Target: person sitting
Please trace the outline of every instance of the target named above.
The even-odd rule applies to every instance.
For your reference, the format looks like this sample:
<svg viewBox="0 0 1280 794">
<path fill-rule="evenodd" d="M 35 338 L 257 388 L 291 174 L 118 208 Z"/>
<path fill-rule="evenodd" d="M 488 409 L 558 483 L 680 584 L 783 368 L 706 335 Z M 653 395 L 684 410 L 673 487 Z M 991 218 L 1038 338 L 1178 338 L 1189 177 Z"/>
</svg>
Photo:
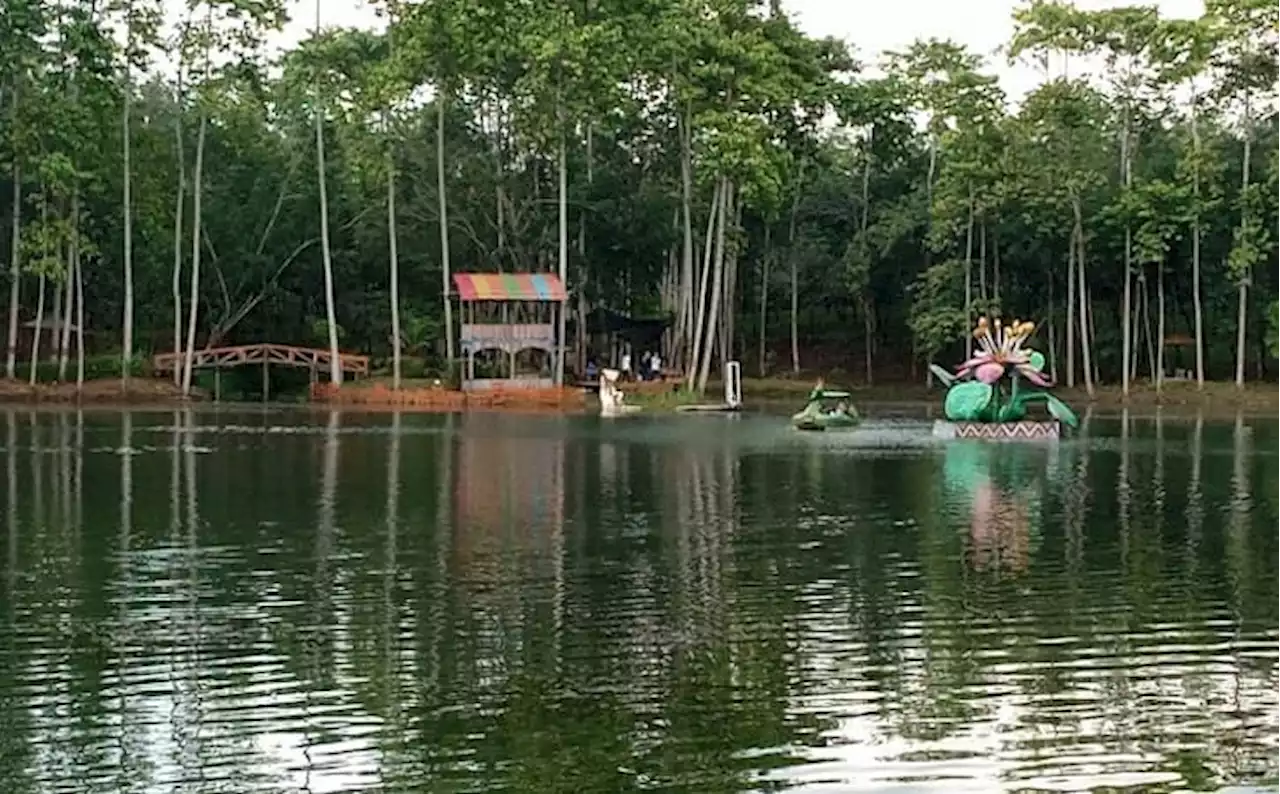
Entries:
<svg viewBox="0 0 1280 794">
<path fill-rule="evenodd" d="M 594 382 L 598 376 L 598 367 L 594 359 L 589 359 L 586 364 L 585 375 L 587 381 Z"/>
</svg>

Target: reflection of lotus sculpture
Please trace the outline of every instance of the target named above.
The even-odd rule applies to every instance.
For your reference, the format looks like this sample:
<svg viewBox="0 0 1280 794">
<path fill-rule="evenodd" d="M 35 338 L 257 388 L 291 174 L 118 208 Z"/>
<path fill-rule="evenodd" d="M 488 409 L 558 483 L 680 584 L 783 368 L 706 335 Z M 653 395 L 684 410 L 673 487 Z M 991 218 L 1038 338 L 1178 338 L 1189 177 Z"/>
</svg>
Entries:
<svg viewBox="0 0 1280 794">
<path fill-rule="evenodd" d="M 930 365 L 931 372 L 948 388 L 943 410 L 948 421 L 960 424 L 951 428 L 954 435 L 980 437 L 1057 437 L 1057 421 L 1076 428 L 1079 420 L 1070 408 L 1047 390 L 1051 384 L 1043 371 L 1045 363 L 1044 355 L 1025 344 L 1036 328 L 1033 323 L 1015 320 L 1006 327 L 998 317 L 992 322 L 982 316 L 972 333 L 980 348 L 974 356 L 957 367 L 954 374 L 936 365 Z M 1055 423 L 1026 422 L 1027 405 L 1044 402 Z M 994 425 L 998 427 L 984 428 L 980 425 Z"/>
<path fill-rule="evenodd" d="M 1032 548 L 1038 543 L 1043 515 L 1042 489 L 1046 470 L 1043 448 L 1021 446 L 1012 448 L 981 445 L 951 445 L 946 448 L 943 469 L 943 480 L 953 502 L 963 505 L 969 515 L 965 557 L 975 570 L 1004 570 L 1015 573 L 1025 571 L 1029 564 Z"/>
<path fill-rule="evenodd" d="M 1014 573 L 1025 572 L 1030 563 L 1031 506 L 1025 499 L 1025 494 L 1005 491 L 988 481 L 979 485 L 974 495 L 969 536 L 969 560 L 975 570 L 1007 570 Z"/>
</svg>

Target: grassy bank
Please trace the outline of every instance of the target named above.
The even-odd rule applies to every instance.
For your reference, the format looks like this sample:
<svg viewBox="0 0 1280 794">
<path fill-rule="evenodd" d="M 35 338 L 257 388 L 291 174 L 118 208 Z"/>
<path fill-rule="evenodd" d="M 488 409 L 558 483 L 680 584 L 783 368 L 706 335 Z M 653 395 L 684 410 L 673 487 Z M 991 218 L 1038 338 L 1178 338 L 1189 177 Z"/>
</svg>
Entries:
<svg viewBox="0 0 1280 794">
<path fill-rule="evenodd" d="M 29 384 L 28 380 L 10 379 L 0 379 L 0 403 L 20 404 L 89 402 L 125 405 L 145 405 L 186 402 L 180 391 L 169 379 L 142 377 L 131 378 L 126 389 L 123 380 L 117 377 L 86 379 L 79 388 L 75 382 Z M 193 399 L 201 399 L 203 394 L 193 389 Z"/>
<path fill-rule="evenodd" d="M 710 402 L 714 402 L 714 393 L 704 396 L 681 389 L 677 390 L 669 389 L 664 391 L 630 392 L 626 391 L 624 385 L 624 392 L 626 396 L 626 403 L 637 406 L 648 412 L 673 412 L 684 406 Z"/>
<path fill-rule="evenodd" d="M 1103 386 L 1096 389 L 1092 400 L 1084 389 L 1056 389 L 1054 393 L 1079 410 L 1089 405 L 1106 409 L 1128 408 L 1143 410 L 1159 407 L 1168 410 L 1222 414 L 1244 413 L 1275 416 L 1280 414 L 1280 391 L 1275 384 L 1250 383 L 1240 391 L 1232 383 L 1210 382 L 1201 392 L 1193 382 L 1168 382 L 1160 393 L 1145 382 L 1134 386 L 1127 400 L 1118 386 Z M 74 382 L 29 384 L 25 379 L 0 379 L 0 404 L 81 403 L 129 405 L 161 405 L 188 402 L 168 378 L 132 377 L 127 392 L 118 376 L 87 379 L 80 390 Z M 879 384 L 870 387 L 846 384 L 829 378 L 829 387 L 850 389 L 856 404 L 881 403 L 941 403 L 943 390 L 918 384 Z M 770 378 L 744 380 L 743 390 L 747 403 L 775 403 L 800 404 L 813 386 L 813 379 Z M 718 401 L 723 385 L 712 382 L 705 397 L 669 388 L 660 390 L 627 391 L 627 402 L 652 412 L 675 411 L 686 405 Z M 433 378 L 405 380 L 405 390 L 439 388 Z M 387 387 L 378 379 L 347 384 L 347 388 Z M 195 389 L 192 399 L 199 400 L 208 397 L 202 390 Z"/>
<path fill-rule="evenodd" d="M 1054 393 L 1069 404 L 1079 407 L 1090 405 L 1105 408 L 1154 408 L 1158 406 L 1177 409 L 1223 411 L 1276 415 L 1280 410 L 1280 390 L 1275 383 L 1251 383 L 1238 390 L 1233 383 L 1207 382 L 1201 391 L 1194 382 L 1170 381 L 1159 391 L 1145 381 L 1133 386 L 1127 399 L 1119 386 L 1106 385 L 1096 388 L 1092 399 L 1084 388 L 1057 388 Z M 849 385 L 828 378 L 829 388 L 849 388 L 856 402 L 927 402 L 940 404 L 944 393 L 941 387 L 930 388 L 922 384 L 879 384 L 872 386 Z M 802 401 L 815 384 L 813 379 L 769 378 L 765 379 L 744 379 L 743 391 L 747 401 Z M 708 393 L 717 394 L 722 390 L 721 384 L 712 384 Z"/>
</svg>

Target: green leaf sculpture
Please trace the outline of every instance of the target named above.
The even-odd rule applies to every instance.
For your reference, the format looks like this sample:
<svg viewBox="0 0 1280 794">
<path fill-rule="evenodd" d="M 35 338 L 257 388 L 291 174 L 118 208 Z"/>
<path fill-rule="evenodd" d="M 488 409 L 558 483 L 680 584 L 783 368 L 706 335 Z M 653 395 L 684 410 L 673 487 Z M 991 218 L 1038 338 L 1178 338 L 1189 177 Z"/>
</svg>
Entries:
<svg viewBox="0 0 1280 794">
<path fill-rule="evenodd" d="M 944 413 L 950 421 L 980 421 L 994 399 L 995 390 L 993 386 L 976 381 L 968 381 L 953 385 L 947 392 L 944 403 Z"/>
<path fill-rule="evenodd" d="M 930 371 L 944 387 L 950 388 L 955 383 L 956 379 L 952 373 L 941 367 L 930 362 L 929 367 Z"/>
<path fill-rule="evenodd" d="M 1027 400 L 1024 395 L 1023 398 L 1011 400 L 1001 405 L 996 413 L 997 421 L 1002 422 L 1015 422 L 1020 421 L 1025 418 L 1027 413 L 1026 406 Z"/>
<path fill-rule="evenodd" d="M 1077 416 L 1073 410 L 1057 397 L 1051 394 L 1045 393 L 1047 398 L 1046 403 L 1049 413 L 1057 420 L 1065 424 L 1074 429 L 1079 426 L 1079 421 Z"/>
</svg>

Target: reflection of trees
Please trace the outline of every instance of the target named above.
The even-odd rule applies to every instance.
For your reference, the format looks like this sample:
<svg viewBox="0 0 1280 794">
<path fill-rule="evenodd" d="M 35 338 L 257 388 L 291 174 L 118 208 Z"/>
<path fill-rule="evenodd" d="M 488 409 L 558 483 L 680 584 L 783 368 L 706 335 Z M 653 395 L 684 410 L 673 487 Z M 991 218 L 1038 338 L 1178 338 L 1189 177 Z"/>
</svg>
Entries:
<svg viewBox="0 0 1280 794">
<path fill-rule="evenodd" d="M 1173 459 L 1155 460 L 1167 447 L 1166 430 L 1128 422 L 1111 454 L 1078 454 L 1079 445 L 1043 448 L 986 447 L 977 464 L 948 468 L 949 490 L 921 488 L 929 477 L 897 465 L 898 479 L 915 485 L 900 503 L 912 505 L 915 530 L 888 527 L 895 514 L 878 516 L 876 532 L 859 533 L 851 520 L 848 595 L 854 653 L 818 647 L 834 694 L 867 688 L 859 674 L 874 671 L 875 717 L 854 706 L 841 731 L 848 738 L 882 735 L 882 752 L 904 759 L 942 758 L 957 748 L 987 753 L 1022 778 L 1055 761 L 1062 776 L 1078 775 L 1075 757 L 1092 753 L 1104 772 L 1125 765 L 1107 756 L 1141 747 L 1165 747 L 1183 725 L 1214 725 L 1224 738 L 1241 734 L 1223 727 L 1233 707 L 1220 698 L 1231 691 L 1231 677 L 1214 671 L 1209 656 L 1185 657 L 1176 647 L 1209 648 L 1222 640 L 1202 635 L 1195 616 L 1204 616 L 1206 593 L 1182 610 L 1169 600 L 1170 572 L 1162 532 L 1167 516 L 1181 514 L 1178 486 L 1165 485 Z M 1043 537 L 1040 547 L 1031 546 L 1023 575 L 1012 580 L 976 574 L 962 564 L 961 538 L 971 546 L 975 486 L 1029 493 L 1033 537 Z M 854 499 L 817 501 L 829 513 L 855 516 L 879 509 L 878 494 L 867 493 L 868 479 L 844 472 L 861 492 Z M 1235 667 L 1247 679 L 1245 702 L 1275 702 L 1259 691 L 1267 673 L 1248 674 L 1248 662 Z M 1116 527 L 1116 501 L 1124 493 L 1129 525 Z M 1188 689 L 1205 679 L 1217 695 L 1207 700 Z M 1268 579 L 1258 565 L 1245 576 L 1255 587 Z M 1245 512 L 1253 538 L 1260 524 L 1256 508 Z M 1254 732 L 1267 723 L 1255 710 L 1246 719 Z M 985 736 L 974 728 L 989 721 L 997 733 Z M 1242 754 L 1257 761 L 1259 748 L 1248 744 Z M 1224 482 L 1227 473 L 1222 467 L 1207 474 Z M 1198 707 L 1172 706 L 1191 696 Z M 1096 550 L 1086 557 L 1086 534 Z M 1171 752 L 1170 764 L 1188 762 Z M 926 496 L 944 494 L 941 503 Z"/>
<path fill-rule="evenodd" d="M 310 782 L 398 790 L 618 790 L 735 791 L 755 787 L 760 770 L 795 763 L 796 747 L 825 743 L 848 764 L 894 762 L 873 774 L 929 775 L 948 762 L 967 775 L 964 753 L 979 753 L 1011 786 L 1118 771 L 1166 768 L 1213 783 L 1246 778 L 1269 757 L 1275 714 L 1275 541 L 1260 488 L 1271 464 L 1253 452 L 1268 442 L 1227 425 L 1160 426 L 1131 418 L 1096 446 L 988 447 L 971 460 L 947 450 L 894 455 L 756 452 L 702 438 L 668 446 L 589 426 L 468 417 L 330 417 L 304 432 L 218 434 L 195 427 L 210 420 L 183 412 L 158 436 L 150 419 L 43 417 L 9 424 L 6 467 L 8 549 L 0 624 L 0 771 L 6 794 L 73 788 L 82 769 L 120 789 L 165 788 L 184 777 L 192 790 L 279 790 Z M 1026 496 L 1023 569 L 973 567 L 975 486 Z M 81 438 L 133 448 L 138 455 L 85 454 Z"/>
<path fill-rule="evenodd" d="M 182 479 L 182 486 L 173 492 L 174 513 L 182 516 L 179 528 L 181 545 L 171 549 L 180 565 L 175 576 L 174 610 L 175 632 L 170 641 L 178 647 L 171 693 L 172 703 L 169 718 L 174 740 L 174 764 L 186 777 L 189 773 L 204 778 L 206 747 L 201 731 L 206 714 L 201 679 L 204 635 L 203 618 L 200 600 L 200 509 L 197 468 L 195 417 L 191 410 L 182 413 L 182 431 L 175 441 L 183 453 L 172 458 Z"/>
<path fill-rule="evenodd" d="M 37 729 L 26 703 L 15 692 L 25 684 L 22 664 L 24 657 L 16 629 L 20 617 L 19 602 L 23 594 L 23 577 L 19 569 L 19 548 L 23 533 L 19 518 L 19 497 L 18 461 L 20 456 L 17 415 L 11 410 L 6 412 L 6 512 L 7 553 L 4 598 L 5 630 L 0 630 L 4 649 L 0 657 L 0 729 L 0 777 L 13 790 L 31 790 L 36 787 L 31 773 L 35 760 L 34 742 Z"/>
<path fill-rule="evenodd" d="M 145 752 L 139 752 L 141 731 L 133 703 L 126 652 L 116 651 L 113 665 L 119 694 L 119 733 L 120 755 L 116 785 L 121 790 L 127 790 L 140 760 L 145 760 Z M 127 412 L 122 416 L 120 443 L 117 453 L 120 461 L 119 484 L 120 493 L 118 514 L 119 534 L 118 545 L 121 562 L 121 584 L 128 588 L 137 574 L 131 570 L 129 551 L 132 543 L 133 521 L 133 448 L 134 438 L 133 415 Z M 132 644 L 137 640 L 127 610 L 128 600 L 125 592 L 126 597 L 117 599 L 125 613 L 116 617 L 114 634 L 117 640 L 124 639 Z M 69 461 L 64 467 L 69 483 L 71 467 Z M 76 460 L 82 460 L 82 453 L 78 448 L 74 449 Z"/>
<path fill-rule="evenodd" d="M 466 601 L 443 615 L 452 627 L 453 679 L 440 681 L 417 723 L 425 773 L 440 781 L 459 774 L 458 758 L 471 757 L 492 791 L 619 790 L 639 783 L 702 791 L 740 791 L 759 760 L 730 760 L 739 748 L 770 748 L 787 741 L 784 613 L 762 623 L 758 619 L 780 604 L 765 583 L 739 576 L 733 552 L 737 523 L 737 459 L 730 453 L 690 454 L 685 450 L 615 444 L 612 459 L 566 452 L 564 436 L 507 439 L 463 428 L 457 439 L 454 540 L 464 548 L 452 556 L 450 592 L 466 595 Z M 519 500 L 555 488 L 572 511 L 566 524 L 554 509 L 555 491 L 542 506 Z M 496 528 L 483 520 L 511 504 L 524 505 Z M 528 457 L 561 469 L 559 474 L 512 464 Z M 475 498 L 488 494 L 489 514 L 470 509 Z M 560 546 L 553 543 L 560 526 L 574 534 Z M 743 624 L 735 603 L 749 601 L 741 608 L 754 619 Z M 561 601 L 557 557 L 566 570 Z M 472 477 L 475 467 L 490 472 L 489 481 Z M 564 493 L 567 484 L 581 484 L 586 492 Z M 500 457 L 510 468 L 487 465 Z"/>
</svg>

